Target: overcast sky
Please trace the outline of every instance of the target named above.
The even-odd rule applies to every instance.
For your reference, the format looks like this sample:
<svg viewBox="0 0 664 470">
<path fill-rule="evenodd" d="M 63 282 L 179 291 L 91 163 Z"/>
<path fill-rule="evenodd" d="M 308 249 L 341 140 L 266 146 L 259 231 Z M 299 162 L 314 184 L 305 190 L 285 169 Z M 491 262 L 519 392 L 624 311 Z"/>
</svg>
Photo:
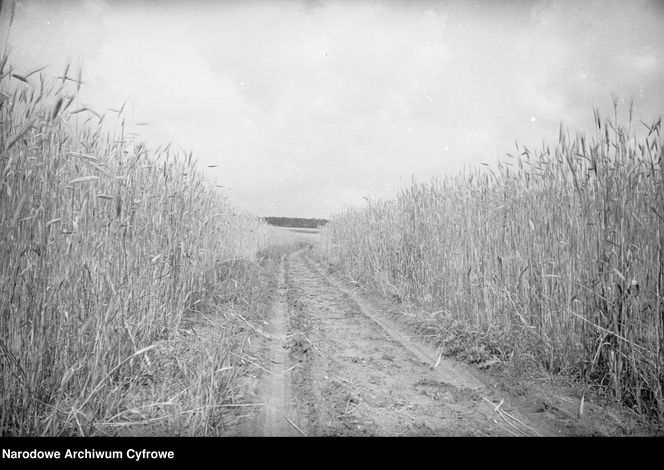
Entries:
<svg viewBox="0 0 664 470">
<path fill-rule="evenodd" d="M 591 126 L 593 106 L 609 111 L 612 93 L 628 101 L 633 98 L 637 117 L 649 121 L 664 114 L 664 5 L 654 1 L 353 1 L 327 2 L 295 1 L 269 2 L 62 0 L 33 1 L 18 1 L 10 38 L 17 72 L 48 64 L 48 74 L 59 75 L 68 59 L 83 66 L 82 101 L 98 109 L 117 108 L 127 101 L 134 122 L 149 121 L 140 131 L 150 143 L 173 142 L 192 150 L 206 172 L 230 189 L 227 194 L 236 205 L 259 215 L 326 217 L 370 198 L 385 198 L 408 184 L 413 176 L 420 180 L 495 160 L 514 149 L 514 141 L 532 145 L 554 140 L 561 120 L 573 128 Z M 2 28 L 7 29 L 8 0 L 4 0 Z"/>
</svg>

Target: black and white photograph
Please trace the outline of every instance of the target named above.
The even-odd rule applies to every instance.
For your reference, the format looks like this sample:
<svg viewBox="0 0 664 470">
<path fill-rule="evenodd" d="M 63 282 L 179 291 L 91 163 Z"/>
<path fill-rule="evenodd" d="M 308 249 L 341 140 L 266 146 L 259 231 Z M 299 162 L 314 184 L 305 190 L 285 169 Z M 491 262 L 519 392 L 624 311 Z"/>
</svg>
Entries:
<svg viewBox="0 0 664 470">
<path fill-rule="evenodd" d="M 229 449 L 244 437 L 334 438 L 451 438 L 480 438 L 567 438 L 664 437 L 664 2 L 658 0 L 0 0 L 0 430 L 3 465 L 21 460 L 177 460 L 178 452 L 140 439 L 216 437 L 209 445 Z M 52 450 L 21 438 L 102 438 Z"/>
</svg>

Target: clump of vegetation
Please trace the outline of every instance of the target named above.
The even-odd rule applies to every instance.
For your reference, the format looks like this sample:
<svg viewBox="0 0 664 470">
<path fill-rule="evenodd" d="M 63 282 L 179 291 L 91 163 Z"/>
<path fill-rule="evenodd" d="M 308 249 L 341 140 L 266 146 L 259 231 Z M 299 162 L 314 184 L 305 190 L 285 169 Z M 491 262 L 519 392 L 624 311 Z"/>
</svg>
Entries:
<svg viewBox="0 0 664 470">
<path fill-rule="evenodd" d="M 209 434 L 217 431 L 219 406 L 233 399 L 232 386 L 240 368 L 237 364 L 238 339 L 232 319 L 215 311 L 215 302 L 234 298 L 247 309 L 257 305 L 260 290 L 253 287 L 266 263 L 257 263 L 255 254 L 269 246 L 273 229 L 255 217 L 235 212 L 215 187 L 204 179 L 191 156 L 173 150 L 170 145 L 150 148 L 127 131 L 123 108 L 102 113 L 77 103 L 82 74 L 67 67 L 60 77 L 48 79 L 41 68 L 25 74 L 12 69 L 7 53 L 0 61 L 0 433 L 4 435 L 118 434 L 141 425 L 161 424 L 163 433 Z M 203 336 L 194 335 L 204 316 L 211 322 L 224 321 Z M 199 319 L 186 325 L 182 318 Z"/>
<path fill-rule="evenodd" d="M 632 109 L 627 124 L 619 124 L 616 102 L 614 119 L 604 119 L 595 111 L 596 134 L 590 138 L 578 132 L 574 137 L 561 126 L 558 144 L 536 150 L 523 149 L 498 164 L 497 168 L 477 169 L 426 184 L 414 183 L 392 200 L 372 202 L 365 208 L 351 210 L 334 218 L 321 232 L 325 254 L 354 278 L 419 304 L 425 311 L 440 313 L 439 320 L 461 322 L 478 335 L 502 339 L 491 349 L 526 355 L 551 372 L 568 374 L 611 393 L 622 402 L 642 413 L 664 417 L 664 175 L 661 119 L 638 134 L 632 127 Z"/>
</svg>

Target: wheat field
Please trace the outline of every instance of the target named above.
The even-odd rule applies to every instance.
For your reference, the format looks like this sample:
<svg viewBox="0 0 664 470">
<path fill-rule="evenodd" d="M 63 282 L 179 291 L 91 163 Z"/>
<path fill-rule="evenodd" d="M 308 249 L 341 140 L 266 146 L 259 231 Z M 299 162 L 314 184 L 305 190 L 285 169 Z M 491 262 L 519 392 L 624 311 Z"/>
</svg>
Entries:
<svg viewBox="0 0 664 470">
<path fill-rule="evenodd" d="M 218 297 L 240 299 L 249 304 L 259 298 L 258 263 L 269 258 L 269 246 L 291 243 L 289 236 L 230 206 L 217 187 L 203 177 L 191 154 L 184 154 L 168 145 L 150 148 L 127 130 L 123 109 L 99 112 L 77 102 L 82 73 L 67 67 L 59 77 L 49 77 L 40 69 L 23 74 L 13 70 L 7 53 L 0 62 L 0 315 L 0 431 L 4 435 L 116 434 L 135 424 L 172 423 L 166 433 L 207 434 L 216 432 L 208 426 L 217 407 L 232 399 L 233 383 L 241 371 L 231 353 L 240 351 L 231 323 L 223 323 L 210 338 L 198 338 L 183 327 L 188 313 L 201 311 Z"/>
<path fill-rule="evenodd" d="M 616 115 L 606 120 L 594 111 L 595 134 L 572 133 L 561 125 L 558 142 L 533 151 L 523 147 L 494 166 L 466 171 L 458 175 L 422 183 L 415 182 L 392 199 L 379 201 L 339 214 L 322 230 L 323 253 L 354 279 L 414 305 L 421 320 L 438 333 L 438 341 L 452 353 L 460 349 L 471 362 L 521 358 L 551 373 L 574 377 L 590 388 L 600 389 L 640 413 L 664 416 L 664 342 L 664 177 L 661 119 L 653 124 L 633 123 L 631 106 L 621 125 L 617 101 L 613 102 Z"/>
</svg>

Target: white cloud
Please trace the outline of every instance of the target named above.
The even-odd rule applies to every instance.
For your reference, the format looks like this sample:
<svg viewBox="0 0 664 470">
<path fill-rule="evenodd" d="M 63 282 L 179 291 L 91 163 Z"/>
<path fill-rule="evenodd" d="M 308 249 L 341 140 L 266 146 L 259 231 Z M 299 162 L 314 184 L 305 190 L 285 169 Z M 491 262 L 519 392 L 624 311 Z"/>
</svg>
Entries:
<svg viewBox="0 0 664 470">
<path fill-rule="evenodd" d="M 575 127 L 590 124 L 593 106 L 609 107 L 611 93 L 637 97 L 636 109 L 647 120 L 663 108 L 661 52 L 664 48 L 661 11 L 647 2 L 588 2 L 546 1 L 536 3 L 460 2 L 431 3 L 403 2 L 300 2 L 105 2 L 101 0 L 72 1 L 22 2 L 14 28 L 15 58 L 26 67 L 50 62 L 58 72 L 69 56 L 84 63 L 83 99 L 98 107 L 117 107 L 128 99 L 136 121 L 150 121 L 145 136 L 155 141 L 172 140 L 193 151 L 203 165 L 218 164 L 208 172 L 229 188 L 235 203 L 259 214 L 323 217 L 369 197 L 385 197 L 410 181 L 412 174 L 421 179 L 487 161 L 512 150 L 514 140 L 537 145 L 542 138 L 555 138 L 560 119 Z"/>
</svg>

